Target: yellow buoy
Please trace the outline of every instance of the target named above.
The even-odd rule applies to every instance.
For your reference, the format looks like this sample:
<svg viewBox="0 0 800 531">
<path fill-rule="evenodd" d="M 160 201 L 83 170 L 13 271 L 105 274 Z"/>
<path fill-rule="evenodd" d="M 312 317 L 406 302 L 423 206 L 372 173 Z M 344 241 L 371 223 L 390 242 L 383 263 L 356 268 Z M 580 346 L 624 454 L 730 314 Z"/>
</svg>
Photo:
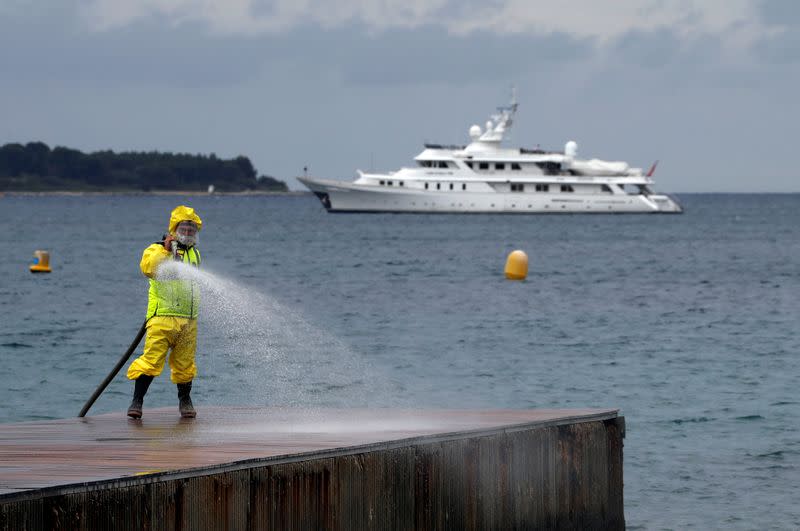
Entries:
<svg viewBox="0 0 800 531">
<path fill-rule="evenodd" d="M 52 272 L 49 263 L 49 251 L 36 250 L 34 253 L 34 263 L 30 265 L 30 271 L 33 273 L 47 273 Z"/>
<path fill-rule="evenodd" d="M 514 280 L 523 280 L 526 278 L 528 270 L 528 258 L 526 253 L 521 250 L 515 250 L 508 255 L 505 267 L 505 275 L 507 279 Z"/>
</svg>

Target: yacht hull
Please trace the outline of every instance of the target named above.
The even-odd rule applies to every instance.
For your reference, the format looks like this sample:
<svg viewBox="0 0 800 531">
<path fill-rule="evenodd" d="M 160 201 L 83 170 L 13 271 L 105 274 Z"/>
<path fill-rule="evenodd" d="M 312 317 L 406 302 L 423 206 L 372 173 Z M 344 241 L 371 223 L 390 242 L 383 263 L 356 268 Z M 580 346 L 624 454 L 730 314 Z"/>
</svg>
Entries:
<svg viewBox="0 0 800 531">
<path fill-rule="evenodd" d="M 535 193 L 523 193 L 443 191 L 435 191 L 365 186 L 333 180 L 299 177 L 300 181 L 316 195 L 328 212 L 337 213 L 476 213 L 531 214 L 580 213 L 585 214 L 632 213 L 682 213 L 682 207 L 670 196 L 659 194 L 575 194 Z"/>
</svg>

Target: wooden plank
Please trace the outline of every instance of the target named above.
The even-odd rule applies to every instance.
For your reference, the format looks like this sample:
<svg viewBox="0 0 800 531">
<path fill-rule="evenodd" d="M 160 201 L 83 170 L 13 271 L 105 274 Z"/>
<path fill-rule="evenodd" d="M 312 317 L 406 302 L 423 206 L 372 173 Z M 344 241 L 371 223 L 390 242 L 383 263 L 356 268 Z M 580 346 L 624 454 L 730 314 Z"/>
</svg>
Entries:
<svg viewBox="0 0 800 531">
<path fill-rule="evenodd" d="M 422 438 L 429 441 L 527 429 L 533 425 L 552 426 L 617 418 L 617 411 L 612 409 L 534 410 L 415 410 L 258 408 L 252 407 L 204 407 L 194 420 L 181 419 L 174 408 L 146 409 L 144 419 L 137 421 L 127 419 L 122 412 L 91 417 L 0 425 L 0 500 L 16 498 L 29 491 L 46 488 L 84 488 L 87 482 L 165 475 L 185 472 L 187 479 L 195 474 L 192 470 L 226 467 L 231 470 L 253 466 L 253 461 L 282 458 L 288 461 L 363 451 L 366 447 L 381 445 L 385 450 L 409 444 L 409 439 Z M 309 475 L 309 489 L 319 489 L 324 478 Z M 437 477 L 418 477 L 416 482 L 441 482 L 446 479 Z M 469 447 L 453 451 L 470 453 L 481 452 L 481 448 Z M 501 467 L 497 472 L 504 478 L 514 472 Z M 214 488 L 239 489 L 234 483 Z M 258 514 L 258 518 L 271 519 L 270 514 Z M 226 511 L 226 507 L 215 507 L 215 511 Z M 473 474 L 486 473 L 476 469 Z M 378 476 L 375 481 L 386 482 Z"/>
</svg>

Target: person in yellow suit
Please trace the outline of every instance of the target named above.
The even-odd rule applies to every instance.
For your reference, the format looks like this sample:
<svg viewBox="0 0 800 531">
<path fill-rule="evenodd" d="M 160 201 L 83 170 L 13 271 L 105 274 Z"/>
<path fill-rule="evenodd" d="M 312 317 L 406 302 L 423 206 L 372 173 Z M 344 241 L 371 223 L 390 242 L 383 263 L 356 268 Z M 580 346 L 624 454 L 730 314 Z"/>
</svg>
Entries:
<svg viewBox="0 0 800 531">
<path fill-rule="evenodd" d="M 166 260 L 174 260 L 199 268 L 201 261 L 200 254 L 196 246 L 202 221 L 192 208 L 181 205 L 172 210 L 169 222 L 169 232 L 164 239 L 149 246 L 144 250 L 140 265 L 142 273 L 149 278 L 149 291 L 146 328 L 147 332 L 143 354 L 132 362 L 127 371 L 127 377 L 135 382 L 133 399 L 127 411 L 128 416 L 135 419 L 141 418 L 144 397 L 153 379 L 162 372 L 170 348 L 169 362 L 171 373 L 171 381 L 177 385 L 180 415 L 184 418 L 193 418 L 197 415 L 190 397 L 193 380 L 197 372 L 195 357 L 199 300 L 199 288 L 192 280 L 161 278 L 157 275 L 159 266 Z"/>
</svg>

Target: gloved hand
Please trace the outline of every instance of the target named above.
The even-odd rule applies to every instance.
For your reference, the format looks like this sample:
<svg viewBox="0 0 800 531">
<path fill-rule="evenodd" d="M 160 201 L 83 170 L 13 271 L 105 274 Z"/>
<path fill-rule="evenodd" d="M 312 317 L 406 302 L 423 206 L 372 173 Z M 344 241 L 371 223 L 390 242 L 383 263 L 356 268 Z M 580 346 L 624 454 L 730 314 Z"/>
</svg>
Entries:
<svg viewBox="0 0 800 531">
<path fill-rule="evenodd" d="M 164 240 L 163 246 L 168 252 L 172 253 L 172 242 L 177 240 L 176 239 L 176 238 L 170 234 L 168 234 Z"/>
</svg>

